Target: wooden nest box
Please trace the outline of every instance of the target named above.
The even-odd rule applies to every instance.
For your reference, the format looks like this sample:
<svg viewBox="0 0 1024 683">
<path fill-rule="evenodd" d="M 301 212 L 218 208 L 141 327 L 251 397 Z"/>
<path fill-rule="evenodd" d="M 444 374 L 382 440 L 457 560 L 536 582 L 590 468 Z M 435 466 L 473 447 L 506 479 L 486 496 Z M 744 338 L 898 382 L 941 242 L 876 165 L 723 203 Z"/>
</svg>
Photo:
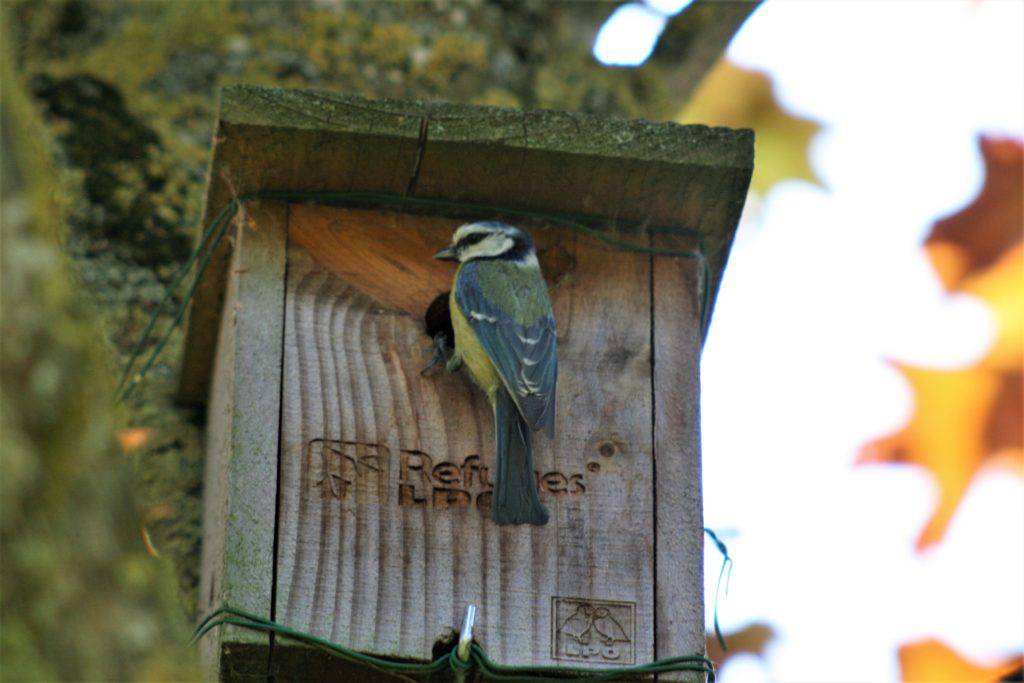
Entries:
<svg viewBox="0 0 1024 683">
<path fill-rule="evenodd" d="M 200 613 L 228 604 L 364 653 L 416 661 L 432 660 L 449 643 L 469 603 L 478 607 L 474 638 L 495 662 L 516 666 L 615 667 L 704 652 L 703 554 L 698 381 L 703 322 L 717 289 L 752 172 L 751 132 L 563 113 L 364 99 L 327 93 L 232 87 L 223 91 L 204 224 L 236 197 L 265 193 L 244 202 L 204 275 L 190 309 L 181 386 L 183 401 L 208 407 L 208 433 Z M 536 478 L 551 521 L 545 526 L 496 526 L 487 515 L 495 449 L 491 409 L 465 373 L 420 372 L 431 356 L 423 314 L 451 285 L 454 267 L 430 258 L 464 221 L 495 218 L 518 224 L 535 237 L 557 320 L 559 369 L 554 440 L 535 434 Z M 226 625 L 205 635 L 202 646 L 218 678 L 315 678 L 351 666 L 286 638 Z M 701 243 L 707 259 L 652 254 L 649 248 L 695 251 Z M 596 232 L 640 247 L 612 246 L 591 235 Z"/>
</svg>

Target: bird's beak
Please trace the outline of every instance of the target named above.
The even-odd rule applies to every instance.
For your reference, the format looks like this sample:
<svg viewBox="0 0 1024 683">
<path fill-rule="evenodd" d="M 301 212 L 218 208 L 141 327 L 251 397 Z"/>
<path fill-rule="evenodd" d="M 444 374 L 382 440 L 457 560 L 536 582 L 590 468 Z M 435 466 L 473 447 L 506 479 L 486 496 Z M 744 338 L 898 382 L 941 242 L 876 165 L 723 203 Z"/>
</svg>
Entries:
<svg viewBox="0 0 1024 683">
<path fill-rule="evenodd" d="M 455 261 L 459 259 L 455 251 L 452 247 L 448 247 L 434 254 L 433 258 L 440 260 L 449 261 Z"/>
</svg>

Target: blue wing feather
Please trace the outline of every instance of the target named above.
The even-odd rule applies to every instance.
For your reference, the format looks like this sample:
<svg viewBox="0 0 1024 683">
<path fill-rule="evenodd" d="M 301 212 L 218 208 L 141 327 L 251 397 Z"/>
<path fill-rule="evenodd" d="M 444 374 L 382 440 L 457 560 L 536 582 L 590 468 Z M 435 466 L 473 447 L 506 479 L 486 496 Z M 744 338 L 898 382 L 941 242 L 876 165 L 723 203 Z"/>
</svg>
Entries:
<svg viewBox="0 0 1024 683">
<path fill-rule="evenodd" d="M 557 377 L 556 327 L 550 307 L 531 324 L 523 325 L 515 321 L 511 315 L 488 298 L 480 282 L 480 269 L 485 269 L 492 265 L 489 261 L 474 261 L 463 265 L 456 283 L 455 296 L 456 301 L 497 370 L 525 421 L 534 429 L 544 428 L 549 436 L 553 433 L 555 393 Z M 512 290 L 522 296 L 547 296 L 545 283 L 538 271 L 537 282 Z"/>
</svg>

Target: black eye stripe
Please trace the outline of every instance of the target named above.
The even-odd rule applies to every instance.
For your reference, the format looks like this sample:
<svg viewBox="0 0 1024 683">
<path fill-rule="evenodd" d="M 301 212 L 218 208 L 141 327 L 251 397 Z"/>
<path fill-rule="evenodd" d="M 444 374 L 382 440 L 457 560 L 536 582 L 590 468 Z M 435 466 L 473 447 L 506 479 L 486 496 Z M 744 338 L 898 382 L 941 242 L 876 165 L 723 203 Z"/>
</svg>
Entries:
<svg viewBox="0 0 1024 683">
<path fill-rule="evenodd" d="M 490 235 L 492 233 L 480 232 L 475 232 L 461 239 L 456 246 L 457 249 L 462 249 L 478 243 Z"/>
</svg>

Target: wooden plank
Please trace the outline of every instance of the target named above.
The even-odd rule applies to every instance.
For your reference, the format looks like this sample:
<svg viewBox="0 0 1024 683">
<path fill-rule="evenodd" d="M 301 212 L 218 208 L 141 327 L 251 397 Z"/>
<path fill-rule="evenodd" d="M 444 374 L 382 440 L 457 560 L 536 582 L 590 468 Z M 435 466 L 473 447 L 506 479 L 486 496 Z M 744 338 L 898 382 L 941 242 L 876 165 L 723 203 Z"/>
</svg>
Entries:
<svg viewBox="0 0 1024 683">
<path fill-rule="evenodd" d="M 599 665 L 648 663 L 654 655 L 653 549 L 649 533 L 642 532 L 654 526 L 653 483 L 651 479 L 651 427 L 649 257 L 645 254 L 614 250 L 590 238 L 574 233 L 571 238 L 576 266 L 565 279 L 566 292 L 553 298 L 559 334 L 559 377 L 556 427 L 557 441 L 556 460 L 566 459 L 562 468 L 575 472 L 582 468 L 588 490 L 579 507 L 568 507 L 560 514 L 557 543 L 557 593 L 562 600 L 551 628 L 557 663 L 574 666 L 585 662 Z M 602 643 L 573 641 L 572 634 L 579 631 L 578 612 L 594 611 L 595 627 L 612 634 L 614 623 L 602 622 L 602 611 L 633 640 L 632 649 L 613 641 L 608 647 L 619 658 L 605 657 Z M 635 628 L 631 635 L 627 623 L 631 620 Z"/>
<path fill-rule="evenodd" d="M 322 263 L 336 260 L 289 242 L 282 425 L 282 456 L 277 565 L 276 616 L 281 622 L 366 652 L 427 660 L 436 641 L 457 628 L 467 602 L 478 605 L 477 638 L 496 661 L 515 665 L 552 664 L 604 666 L 648 662 L 654 655 L 654 545 L 648 531 L 655 525 L 651 473 L 650 290 L 648 255 L 612 251 L 589 239 L 551 229 L 533 232 L 546 260 L 572 264 L 549 282 L 559 326 L 559 410 L 554 443 L 537 434 L 536 470 L 553 520 L 545 527 L 496 527 L 489 519 L 487 500 L 494 455 L 492 417 L 484 399 L 464 374 L 419 376 L 428 356 L 420 318 L 381 302 L 398 296 L 398 292 L 371 297 L 336 274 Z M 387 229 L 411 236 L 385 259 L 374 263 L 382 282 L 402 282 L 396 273 L 414 268 L 447 242 L 457 222 L 415 217 L 386 223 Z M 289 231 L 293 235 L 309 229 L 298 222 L 325 216 L 293 210 Z M 593 619 L 609 636 L 583 633 Z M 371 231 L 352 234 L 351 239 L 377 239 Z M 411 231 L 423 231 L 430 239 L 412 238 Z M 288 656 L 277 644 L 274 658 Z M 352 219 L 337 209 L 337 220 Z"/>
<path fill-rule="evenodd" d="M 450 288 L 452 273 L 451 265 L 429 257 L 448 242 L 451 232 L 451 220 L 424 218 L 402 213 L 339 209 L 323 206 L 295 205 L 290 226 L 290 237 L 323 265 L 360 291 L 389 308 L 400 310 L 414 317 L 421 317 L 438 293 Z"/>
<path fill-rule="evenodd" d="M 209 404 L 207 414 L 206 452 L 204 482 L 204 502 L 203 535 L 198 612 L 202 617 L 219 606 L 224 596 L 223 584 L 219 580 L 224 570 L 225 537 L 227 532 L 227 483 L 232 450 L 232 395 L 234 387 L 235 335 L 234 316 L 222 315 Z M 218 629 L 205 636 L 199 644 L 202 658 L 213 680 L 219 677 L 220 655 L 226 630 Z M 229 277 L 225 293 L 225 303 L 233 310 L 237 302 L 237 277 Z M 237 270 L 238 251 L 234 253 L 232 270 Z"/>
<path fill-rule="evenodd" d="M 557 111 L 526 111 L 454 104 L 388 100 L 370 101 L 355 96 L 313 91 L 292 91 L 252 86 L 230 86 L 223 91 L 203 224 L 207 225 L 231 198 L 259 190 L 370 192 L 404 195 L 414 185 L 416 196 L 577 215 L 599 223 L 641 223 L 701 231 L 712 261 L 712 294 L 716 290 L 753 166 L 753 132 L 637 120 L 630 121 Z M 209 268 L 190 310 L 180 392 L 181 401 L 201 404 L 206 398 L 229 246 L 224 244 Z"/>
<path fill-rule="evenodd" d="M 283 329 L 287 204 L 263 202 L 250 204 L 236 221 L 234 252 L 221 326 L 210 407 L 205 481 L 204 540 L 200 591 L 201 615 L 225 604 L 270 617 L 272 585 L 280 402 L 281 352 Z M 227 679 L 261 678 L 266 676 L 266 657 L 254 657 L 254 646 L 267 644 L 268 636 L 230 627 L 209 632 L 201 646 L 212 677 Z"/>
<path fill-rule="evenodd" d="M 653 313 L 654 458 L 657 514 L 655 533 L 656 553 L 656 653 L 658 658 L 704 654 L 705 644 L 703 561 L 703 530 L 699 416 L 699 361 L 702 344 L 700 325 L 700 264 L 695 258 L 652 256 L 653 268 L 652 287 Z M 657 236 L 654 243 L 663 248 L 690 249 L 693 242 L 675 237 Z M 703 675 L 679 673 L 661 676 L 661 680 L 704 680 Z"/>
</svg>

